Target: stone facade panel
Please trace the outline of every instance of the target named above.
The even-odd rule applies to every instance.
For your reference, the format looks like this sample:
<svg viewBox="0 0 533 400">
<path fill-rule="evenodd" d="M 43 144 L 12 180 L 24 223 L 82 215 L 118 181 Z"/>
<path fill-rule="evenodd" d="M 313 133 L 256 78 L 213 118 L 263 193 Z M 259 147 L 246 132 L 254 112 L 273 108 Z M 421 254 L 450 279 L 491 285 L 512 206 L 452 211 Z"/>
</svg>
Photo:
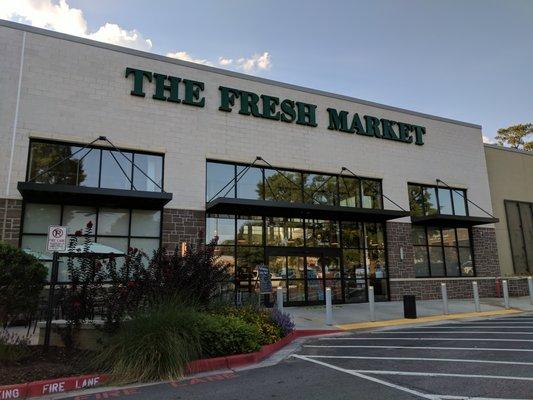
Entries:
<svg viewBox="0 0 533 400">
<path fill-rule="evenodd" d="M 170 209 L 164 209 L 163 213 L 162 234 L 162 246 L 171 252 L 184 241 L 189 245 L 196 246 L 204 241 L 205 225 L 205 212 L 196 210 Z"/>
<path fill-rule="evenodd" d="M 22 213 L 22 200 L 8 199 L 0 199 L 0 240 L 15 246 L 18 246 L 19 242 Z"/>
</svg>

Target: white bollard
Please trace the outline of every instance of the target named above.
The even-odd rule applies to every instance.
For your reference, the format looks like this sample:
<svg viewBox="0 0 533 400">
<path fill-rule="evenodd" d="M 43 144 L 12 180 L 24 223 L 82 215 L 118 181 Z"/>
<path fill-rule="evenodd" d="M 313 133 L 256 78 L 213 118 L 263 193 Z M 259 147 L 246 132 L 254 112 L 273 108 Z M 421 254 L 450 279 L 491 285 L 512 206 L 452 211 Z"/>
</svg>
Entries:
<svg viewBox="0 0 533 400">
<path fill-rule="evenodd" d="M 276 290 L 276 294 L 277 298 L 276 303 L 278 310 L 283 313 L 284 309 L 283 304 L 283 287 L 279 286 L 278 286 Z"/>
<path fill-rule="evenodd" d="M 443 311 L 444 315 L 449 315 L 448 304 L 447 292 L 446 283 L 441 283 L 441 289 L 443 304 Z"/>
<path fill-rule="evenodd" d="M 329 288 L 326 288 L 326 324 L 328 325 L 332 325 L 332 301 L 331 288 L 327 287 Z"/>
<path fill-rule="evenodd" d="M 509 301 L 508 280 L 503 280 L 502 283 L 503 287 L 504 303 L 505 309 L 509 309 L 510 308 Z"/>
<path fill-rule="evenodd" d="M 529 276 L 527 278 L 527 286 L 529 289 L 529 301 L 532 305 L 533 303 L 533 278 Z"/>
<path fill-rule="evenodd" d="M 375 312 L 374 293 L 374 288 L 373 286 L 369 286 L 368 289 L 368 296 L 370 311 L 370 321 L 374 322 L 375 320 Z"/>
<path fill-rule="evenodd" d="M 478 289 L 478 285 L 476 281 L 474 281 L 473 283 L 472 281 L 473 290 L 473 294 L 475 306 L 475 310 L 476 312 L 480 312 L 481 311 L 480 306 Z"/>
</svg>

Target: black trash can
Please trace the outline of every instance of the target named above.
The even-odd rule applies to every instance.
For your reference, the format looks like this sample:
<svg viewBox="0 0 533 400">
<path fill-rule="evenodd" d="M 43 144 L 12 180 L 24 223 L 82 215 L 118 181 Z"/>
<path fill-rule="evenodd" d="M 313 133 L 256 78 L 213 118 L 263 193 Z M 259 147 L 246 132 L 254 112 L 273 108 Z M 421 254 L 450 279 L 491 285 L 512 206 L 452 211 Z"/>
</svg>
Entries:
<svg viewBox="0 0 533 400">
<path fill-rule="evenodd" d="M 415 319 L 417 318 L 416 305 L 416 299 L 415 295 L 404 295 L 403 297 L 404 311 L 404 318 Z"/>
</svg>

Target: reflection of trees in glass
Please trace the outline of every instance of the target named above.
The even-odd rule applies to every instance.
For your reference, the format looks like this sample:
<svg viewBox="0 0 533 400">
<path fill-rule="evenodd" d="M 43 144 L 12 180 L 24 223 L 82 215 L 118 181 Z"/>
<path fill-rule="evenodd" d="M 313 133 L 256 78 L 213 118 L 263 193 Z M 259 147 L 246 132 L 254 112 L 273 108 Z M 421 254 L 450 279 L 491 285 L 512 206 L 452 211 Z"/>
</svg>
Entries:
<svg viewBox="0 0 533 400">
<path fill-rule="evenodd" d="M 354 207 L 361 207 L 360 200 L 360 180 L 356 178 L 341 177 L 339 179 L 339 197 L 341 206 Z"/>
<path fill-rule="evenodd" d="M 362 224 L 358 222 L 342 222 L 342 227 L 343 247 L 350 248 L 354 248 L 363 247 L 363 243 L 362 238 L 363 234 L 362 229 Z"/>
<path fill-rule="evenodd" d="M 237 266 L 237 280 L 241 286 L 248 286 L 251 291 L 253 284 L 257 279 L 257 266 L 258 266 L 264 263 L 264 253 L 262 247 L 245 247 L 237 246 L 237 258 L 236 262 Z"/>
<path fill-rule="evenodd" d="M 312 174 L 304 174 L 304 192 L 305 202 L 309 203 L 330 205 L 334 205 L 338 202 L 336 201 L 337 191 L 336 178 L 332 176 Z"/>
<path fill-rule="evenodd" d="M 364 223 L 367 241 L 367 246 L 371 247 L 384 248 L 384 228 L 382 223 Z"/>
<path fill-rule="evenodd" d="M 276 246 L 303 246 L 304 242 L 303 225 L 303 221 L 300 219 L 295 219 L 276 217 L 267 217 L 267 245 Z"/>
<path fill-rule="evenodd" d="M 47 143 L 34 142 L 31 147 L 30 175 L 30 179 L 44 172 L 54 164 L 67 157 L 67 159 L 54 168 L 37 179 L 37 183 L 76 185 L 84 181 L 86 177 L 83 167 L 83 160 L 73 159 L 72 156 L 73 151 L 78 149 L 70 146 Z M 90 150 L 80 152 L 84 155 Z"/>
<path fill-rule="evenodd" d="M 243 220 L 238 219 L 237 242 L 238 244 L 259 245 L 263 244 L 263 222 L 261 218 L 256 219 L 252 219 L 243 221 Z"/>
<path fill-rule="evenodd" d="M 281 173 L 265 170 L 265 187 L 260 183 L 257 184 L 257 193 L 263 195 L 265 200 L 275 201 L 302 202 L 301 184 L 301 173 L 285 172 Z"/>
<path fill-rule="evenodd" d="M 382 207 L 381 200 L 381 183 L 377 181 L 362 179 L 363 208 L 369 208 L 378 209 Z"/>
<path fill-rule="evenodd" d="M 411 212 L 413 216 L 433 215 L 438 213 L 437 204 L 437 200 L 435 188 L 431 188 L 418 185 L 409 185 L 408 187 L 410 207 Z"/>
<path fill-rule="evenodd" d="M 337 222 L 333 221 L 315 220 L 307 220 L 306 225 L 306 231 L 307 245 L 311 247 L 322 247 L 327 246 L 338 247 L 339 245 L 338 232 L 338 226 Z"/>
</svg>

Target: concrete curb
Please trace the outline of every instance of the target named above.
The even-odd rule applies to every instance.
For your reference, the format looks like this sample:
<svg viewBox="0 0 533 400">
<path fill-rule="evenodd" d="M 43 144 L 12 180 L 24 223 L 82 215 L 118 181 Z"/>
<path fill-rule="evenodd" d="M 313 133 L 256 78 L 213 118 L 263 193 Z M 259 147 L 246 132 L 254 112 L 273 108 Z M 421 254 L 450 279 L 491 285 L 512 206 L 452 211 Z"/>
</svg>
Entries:
<svg viewBox="0 0 533 400">
<path fill-rule="evenodd" d="M 105 374 L 90 374 L 81 376 L 51 379 L 12 385 L 0 386 L 0 399 L 23 399 L 35 397 L 59 394 L 71 391 L 89 388 L 93 388 L 100 385 L 108 380 L 109 376 Z M 196 360 L 189 363 L 187 370 L 187 374 L 196 374 L 204 372 L 236 368 L 251 364 L 258 363 L 298 338 L 302 337 L 329 334 L 342 332 L 342 330 L 295 330 L 290 334 L 275 343 L 263 346 L 259 351 L 253 353 L 232 355 L 230 356 Z"/>
</svg>

